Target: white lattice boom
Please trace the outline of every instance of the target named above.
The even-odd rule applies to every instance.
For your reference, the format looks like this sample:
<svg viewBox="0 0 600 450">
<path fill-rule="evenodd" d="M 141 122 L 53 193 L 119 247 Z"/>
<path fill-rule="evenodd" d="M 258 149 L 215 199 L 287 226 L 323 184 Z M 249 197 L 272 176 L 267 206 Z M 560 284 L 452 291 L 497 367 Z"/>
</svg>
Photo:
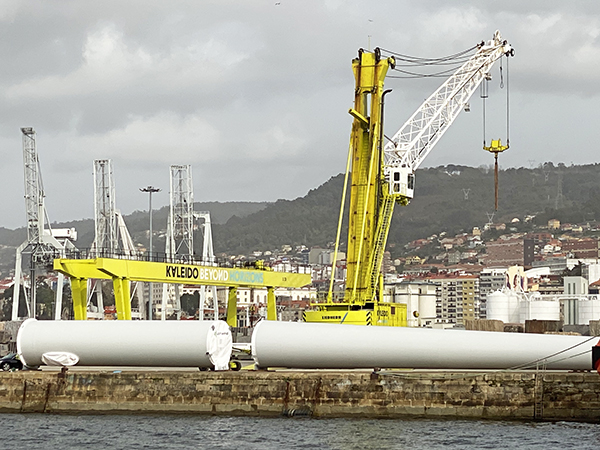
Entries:
<svg viewBox="0 0 600 450">
<path fill-rule="evenodd" d="M 25 196 L 27 224 L 27 234 L 29 242 L 39 242 L 43 234 L 44 218 L 44 193 L 42 184 L 36 147 L 36 134 L 33 128 L 28 127 L 26 128 L 21 128 L 22 133 L 23 151 L 24 170 Z"/>
<path fill-rule="evenodd" d="M 99 254 L 112 255 L 118 250 L 117 231 L 116 201 L 115 196 L 115 186 L 113 178 L 113 171 L 112 160 L 103 159 L 94 161 L 94 197 L 95 219 L 95 239 L 93 245 L 93 250 Z"/>
<path fill-rule="evenodd" d="M 173 248 L 171 248 L 172 256 L 177 255 L 178 259 L 189 260 L 193 259 L 193 227 L 194 223 L 192 169 L 190 165 L 170 165 L 170 183 L 171 188 L 170 193 L 170 214 L 169 218 L 172 237 Z"/>
<path fill-rule="evenodd" d="M 31 256 L 30 273 L 30 291 L 29 300 L 25 294 L 28 313 L 28 317 L 34 317 L 36 313 L 36 292 L 35 281 L 37 265 L 48 267 L 56 255 L 64 257 L 66 248 L 75 248 L 71 241 L 76 239 L 75 229 L 65 230 L 69 233 L 53 232 L 48 221 L 44 203 L 44 192 L 36 144 L 36 131 L 31 127 L 21 128 L 22 135 L 25 201 L 27 224 L 27 240 L 16 249 L 16 256 L 12 311 L 11 319 L 17 321 L 21 288 L 24 284 L 24 280 L 22 276 L 22 267 L 23 255 L 27 253 Z M 62 307 L 63 275 L 59 273 L 57 283 L 54 319 L 58 321 L 61 317 Z"/>
<path fill-rule="evenodd" d="M 481 44 L 476 53 L 430 96 L 384 147 L 384 161 L 386 178 L 394 168 L 404 168 L 414 172 L 454 121 L 466 104 L 468 100 L 487 75 L 494 62 L 504 55 L 514 54 L 514 50 L 501 36 L 497 30 L 493 39 Z"/>
<path fill-rule="evenodd" d="M 203 234 L 203 243 L 202 260 L 204 265 L 216 265 L 216 262 L 214 254 L 212 236 L 212 229 L 210 216 L 210 212 L 206 211 L 196 213 L 196 217 L 203 220 L 204 222 L 201 226 Z M 218 305 L 217 290 L 216 286 L 201 286 L 200 292 L 199 315 L 201 321 L 203 318 L 204 312 L 204 307 L 206 303 L 208 289 L 210 289 L 213 297 L 213 319 L 218 321 Z"/>
</svg>

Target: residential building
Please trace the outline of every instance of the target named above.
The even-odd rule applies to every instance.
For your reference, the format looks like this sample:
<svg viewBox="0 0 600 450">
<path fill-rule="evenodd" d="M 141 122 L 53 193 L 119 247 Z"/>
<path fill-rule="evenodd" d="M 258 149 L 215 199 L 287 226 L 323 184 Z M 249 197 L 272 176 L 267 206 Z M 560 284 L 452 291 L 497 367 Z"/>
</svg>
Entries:
<svg viewBox="0 0 600 450">
<path fill-rule="evenodd" d="M 500 239 L 486 243 L 486 249 L 487 253 L 486 258 L 486 262 L 488 266 L 501 266 L 524 265 L 524 242 L 522 238 L 512 238 L 508 239 Z"/>
<path fill-rule="evenodd" d="M 502 268 L 488 268 L 481 271 L 479 279 L 479 301 L 478 308 L 479 318 L 483 319 L 487 318 L 487 296 L 491 293 L 501 289 L 506 286 L 506 279 L 507 267 Z"/>
<path fill-rule="evenodd" d="M 600 258 L 600 241 L 596 238 L 584 238 L 582 239 L 570 239 L 562 241 L 562 251 L 574 258 Z"/>
<path fill-rule="evenodd" d="M 553 230 L 560 229 L 560 221 L 556 219 L 550 219 L 548 222 L 548 229 Z"/>
<path fill-rule="evenodd" d="M 436 323 L 440 324 L 457 325 L 464 325 L 465 320 L 476 319 L 476 306 L 479 302 L 479 280 L 477 275 L 442 275 L 438 276 L 427 277 L 430 282 L 439 283 L 440 292 L 436 299 Z"/>
</svg>

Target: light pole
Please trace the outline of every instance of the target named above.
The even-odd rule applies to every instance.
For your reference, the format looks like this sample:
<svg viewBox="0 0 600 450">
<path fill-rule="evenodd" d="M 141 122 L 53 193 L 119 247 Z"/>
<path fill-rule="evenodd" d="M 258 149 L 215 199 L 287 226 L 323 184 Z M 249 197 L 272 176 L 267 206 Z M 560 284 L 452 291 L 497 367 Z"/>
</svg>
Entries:
<svg viewBox="0 0 600 450">
<path fill-rule="evenodd" d="M 152 194 L 162 191 L 160 189 L 150 185 L 139 190 L 142 192 L 147 192 L 149 195 L 149 243 L 148 260 L 152 262 L 153 246 L 153 232 L 152 209 Z M 153 287 L 151 281 L 148 285 L 149 287 L 149 295 L 148 316 L 148 320 L 152 320 L 153 312 Z"/>
</svg>

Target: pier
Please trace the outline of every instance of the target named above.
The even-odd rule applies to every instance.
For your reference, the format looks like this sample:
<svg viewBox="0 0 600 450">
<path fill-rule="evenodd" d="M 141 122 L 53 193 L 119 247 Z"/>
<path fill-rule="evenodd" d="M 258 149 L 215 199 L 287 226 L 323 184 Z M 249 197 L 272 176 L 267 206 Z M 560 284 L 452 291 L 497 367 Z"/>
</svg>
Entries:
<svg viewBox="0 0 600 450">
<path fill-rule="evenodd" d="M 397 370 L 391 371 L 294 371 L 290 370 L 223 372 L 204 372 L 191 369 L 89 369 L 77 368 L 64 371 L 53 370 L 10 372 L 0 373 L 0 412 L 45 413 L 176 413 L 222 415 L 393 418 L 439 417 L 508 420 L 561 420 L 595 422 L 600 421 L 600 377 L 594 372 L 535 371 L 519 372 L 461 372 Z"/>
</svg>

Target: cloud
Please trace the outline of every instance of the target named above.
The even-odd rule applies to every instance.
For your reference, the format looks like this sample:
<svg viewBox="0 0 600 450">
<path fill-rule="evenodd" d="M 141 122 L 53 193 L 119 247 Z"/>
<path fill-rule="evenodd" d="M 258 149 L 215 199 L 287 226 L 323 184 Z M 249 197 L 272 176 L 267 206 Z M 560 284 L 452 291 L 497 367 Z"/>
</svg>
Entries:
<svg viewBox="0 0 600 450">
<path fill-rule="evenodd" d="M 193 164 L 198 198 L 225 200 L 267 200 L 298 197 L 344 169 L 351 121 L 347 111 L 352 104 L 355 85 L 350 63 L 360 49 L 372 45 L 415 56 L 438 57 L 458 52 L 490 38 L 498 28 L 517 52 L 510 62 L 513 146 L 504 159 L 503 166 L 522 164 L 528 160 L 560 157 L 560 146 L 578 149 L 568 156 L 577 163 L 595 161 L 593 127 L 586 125 L 596 120 L 600 23 L 600 2 L 589 0 L 568 3 L 551 0 L 477 2 L 470 0 L 372 1 L 362 0 L 283 1 L 278 6 L 266 1 L 208 0 L 201 2 L 118 1 L 84 2 L 77 0 L 50 2 L 0 0 L 0 20 L 4 38 L 0 44 L 0 152 L 3 162 L 0 189 L 8 193 L 2 209 L 19 212 L 23 209 L 20 137 L 19 126 L 33 126 L 38 133 L 39 151 L 53 219 L 77 218 L 91 207 L 91 161 L 102 158 L 113 158 L 121 209 L 140 208 L 137 188 L 148 183 L 167 187 L 169 164 Z M 481 147 L 481 116 L 476 93 L 470 115 L 461 115 L 424 163 L 432 165 L 454 163 L 478 165 L 488 161 Z M 386 100 L 386 134 L 392 135 L 443 80 L 386 80 L 386 86 L 395 90 Z M 23 213 L 2 217 L 1 225 L 22 226 Z M 498 67 L 492 83 L 497 92 Z"/>
<path fill-rule="evenodd" d="M 75 159 L 81 160 L 104 159 L 114 158 L 126 162 L 138 162 L 142 165 L 146 164 L 157 165 L 174 164 L 173 160 L 178 159 L 190 164 L 211 161 L 219 158 L 219 132 L 208 122 L 197 116 L 191 116 L 182 118 L 173 113 L 163 112 L 147 118 L 139 117 L 132 117 L 130 122 L 124 128 L 112 130 L 107 133 L 78 136 L 69 136 L 65 151 L 60 157 L 66 160 Z"/>
<path fill-rule="evenodd" d="M 109 23 L 90 33 L 87 37 L 82 52 L 82 63 L 76 70 L 65 75 L 53 75 L 26 80 L 9 88 L 5 94 L 9 100 L 33 98 L 41 100 L 71 97 L 89 96 L 100 92 L 107 95 L 129 89 L 139 90 L 141 84 L 145 89 L 160 88 L 183 90 L 197 85 L 218 83 L 222 72 L 234 65 L 240 64 L 251 55 L 232 47 L 225 41 L 215 37 L 202 42 L 194 40 L 178 45 L 159 53 L 127 41 L 122 30 L 117 29 L 115 23 Z M 224 35 L 228 29 L 236 28 L 231 24 L 225 24 L 220 27 Z"/>
</svg>

